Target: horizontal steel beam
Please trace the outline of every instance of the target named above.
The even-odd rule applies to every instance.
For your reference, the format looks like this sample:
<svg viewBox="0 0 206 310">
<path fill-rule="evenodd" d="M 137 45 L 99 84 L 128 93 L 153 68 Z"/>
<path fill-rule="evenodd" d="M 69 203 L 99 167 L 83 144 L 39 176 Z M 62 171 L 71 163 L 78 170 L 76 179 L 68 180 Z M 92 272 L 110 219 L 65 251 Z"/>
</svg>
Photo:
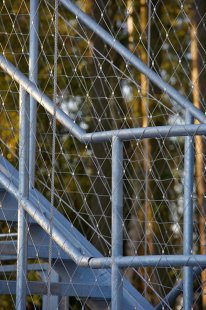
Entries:
<svg viewBox="0 0 206 310">
<path fill-rule="evenodd" d="M 206 123 L 206 118 L 205 114 L 194 106 L 187 98 L 183 96 L 176 90 L 167 83 L 157 74 L 141 61 L 139 58 L 129 51 L 129 49 L 124 46 L 95 21 L 91 17 L 86 14 L 77 6 L 70 0 L 60 0 L 64 7 L 68 9 L 72 13 L 86 26 L 91 30 L 98 36 L 107 44 L 112 48 L 118 52 L 121 56 L 131 64 L 138 70 L 148 77 L 150 81 L 156 85 L 184 109 L 188 109 L 190 113 L 202 123 Z"/>
<path fill-rule="evenodd" d="M 146 256 L 132 256 L 116 257 L 115 262 L 120 268 L 127 267 L 172 267 L 195 266 L 200 265 L 198 266 L 206 267 L 206 255 L 150 255 Z M 99 258 L 91 258 L 89 261 L 89 266 L 93 268 L 110 268 L 112 265 L 112 257 L 101 257 Z"/>
<path fill-rule="evenodd" d="M 48 267 L 48 264 L 46 263 L 42 263 L 40 264 L 29 264 L 28 263 L 27 268 L 30 272 L 30 270 L 35 271 L 41 271 L 39 272 L 47 271 Z M 17 268 L 16 263 L 14 266 L 14 264 L 12 265 L 0 265 L 0 272 L 3 273 L 11 272 L 16 271 L 16 266 Z"/>
<path fill-rule="evenodd" d="M 55 239 L 54 245 L 61 243 L 65 256 L 74 260 L 74 263 L 63 260 L 62 263 L 62 269 L 57 269 L 58 261 L 55 263 L 54 270 L 59 274 L 61 278 L 70 274 L 74 281 L 74 274 L 77 281 L 75 283 L 79 282 L 79 279 L 84 279 L 86 282 L 91 283 L 91 278 L 97 279 L 101 285 L 110 285 L 111 274 L 110 270 L 92 270 L 89 268 L 78 268 L 78 274 L 73 270 L 76 270 L 76 265 L 82 265 L 82 267 L 88 266 L 89 259 L 101 256 L 100 252 L 63 216 L 56 208 L 54 211 L 54 225 L 57 229 L 60 237 L 59 241 Z M 4 157 L 0 155 L 0 183 L 4 189 L 12 194 L 13 196 L 18 198 L 18 172 Z M 126 279 L 124 279 L 123 306 L 126 309 L 142 308 L 145 309 L 154 309 L 146 299 L 137 291 L 133 287 Z M 49 215 L 50 205 L 49 201 L 45 198 L 35 188 L 30 190 L 29 198 L 34 212 L 35 214 L 35 210 L 42 215 L 49 219 Z M 42 239 L 46 240 L 45 237 L 41 238 L 37 237 L 35 232 L 32 237 L 36 245 L 36 240 Z M 75 253 L 68 254 L 70 248 L 72 252 L 73 247 L 77 250 Z M 68 272 L 65 272 L 65 265 L 67 264 L 67 268 Z M 65 247 L 63 246 L 64 240 L 66 240 Z M 67 278 L 62 281 L 67 282 Z M 30 230 L 32 229 L 33 225 L 31 225 Z M 75 260 L 73 255 L 73 254 L 75 254 Z M 44 230 L 48 232 L 48 229 Z M 61 253 L 60 257 L 62 257 Z"/>
<path fill-rule="evenodd" d="M 3 238 L 13 238 L 18 236 L 18 234 L 16 233 L 2 233 L 4 234 L 0 234 L 0 239 Z"/>
<path fill-rule="evenodd" d="M 110 141 L 112 140 L 112 136 L 116 136 L 123 140 L 128 140 L 150 138 L 162 138 L 180 136 L 206 135 L 206 125 L 201 124 L 199 125 L 177 125 L 163 126 L 140 128 L 132 128 L 116 130 L 90 133 L 87 133 L 82 129 L 65 113 L 59 108 L 57 108 L 56 116 L 58 121 L 72 134 L 79 140 L 84 143 L 96 143 Z M 53 113 L 53 102 L 33 83 L 4 57 L 0 54 L 0 67 L 14 79 L 18 83 L 23 86 L 28 93 L 32 96 L 52 115 Z M 204 117 L 204 122 L 202 118 L 202 123 L 206 123 L 206 119 L 205 115 L 201 112 Z"/>
<path fill-rule="evenodd" d="M 4 262 L 12 261 L 16 261 L 16 257 L 17 259 L 16 255 L 1 255 L 0 258 L 1 262 L 6 261 Z"/>
<path fill-rule="evenodd" d="M 149 256 L 136 256 L 118 257 L 115 259 L 115 263 L 122 268 L 127 266 L 131 267 L 156 266 L 163 267 L 186 266 L 196 266 L 197 264 L 200 266 L 206 266 L 206 255 L 153 255 Z M 53 227 L 53 239 L 63 250 L 77 265 L 82 266 L 89 266 L 92 268 L 110 268 L 112 263 L 112 258 L 101 257 L 97 258 L 88 257 L 84 255 L 72 244 L 64 236 L 58 229 L 58 227 Z M 49 234 L 49 219 L 43 214 L 39 208 L 30 201 L 26 199 L 22 199 L 22 204 L 25 209 L 32 218 Z M 18 188 L 13 184 L 10 181 L 1 171 L 0 173 L 0 181 L 11 194 L 18 198 Z"/>
<path fill-rule="evenodd" d="M 136 139 L 155 138 L 165 138 L 183 136 L 206 135 L 206 124 L 200 124 L 198 125 L 181 125 L 159 126 L 154 127 L 136 128 L 131 128 L 118 130 L 114 130 L 102 132 L 88 133 L 82 136 L 82 142 L 98 143 L 102 142 L 111 141 L 113 136 L 116 136 L 122 140 L 132 140 Z"/>
<path fill-rule="evenodd" d="M 40 259 L 48 259 L 48 244 L 42 244 L 40 243 L 36 240 L 32 240 L 32 242 L 28 245 L 28 258 L 30 259 L 34 259 L 38 257 Z M 17 243 L 16 239 L 11 241 L 0 241 L 0 259 L 4 256 L 10 256 L 17 257 Z M 59 251 L 61 251 L 58 247 L 53 246 L 52 251 L 52 259 L 57 259 L 59 256 Z M 62 259 L 64 259 L 64 261 L 70 261 L 70 258 L 62 251 L 61 254 Z M 28 237 L 30 238 L 30 233 Z M 34 243 L 34 245 L 32 244 L 31 243 Z M 64 255 L 62 255 L 63 252 Z"/>
<path fill-rule="evenodd" d="M 111 287 L 102 285 L 97 285 L 90 283 L 84 283 L 86 284 L 78 283 L 65 283 L 59 282 L 57 283 L 51 283 L 51 295 L 64 296 L 72 296 L 82 298 L 84 297 L 89 298 L 96 298 L 111 299 Z M 48 286 L 46 282 L 34 281 L 27 281 L 27 295 L 35 294 L 40 295 L 47 295 Z M 10 281 L 0 280 L 0 294 L 6 294 L 11 295 L 15 294 L 16 290 L 16 281 Z"/>
<path fill-rule="evenodd" d="M 59 231 L 58 227 L 54 226 L 53 229 L 52 234 L 52 238 L 69 257 L 78 265 L 84 266 L 88 266 L 88 263 L 90 259 L 90 257 L 85 256 Z M 46 231 L 49 235 L 50 229 L 50 223 L 49 218 L 46 217 L 42 212 L 39 207 L 33 204 L 30 200 L 23 198 L 22 197 L 21 202 L 21 203 L 26 212 L 42 227 L 44 231 Z M 10 181 L 1 171 L 0 173 L 0 183 L 4 185 L 5 189 L 6 189 L 13 195 L 18 199 L 19 195 L 18 188 L 13 184 Z"/>
</svg>

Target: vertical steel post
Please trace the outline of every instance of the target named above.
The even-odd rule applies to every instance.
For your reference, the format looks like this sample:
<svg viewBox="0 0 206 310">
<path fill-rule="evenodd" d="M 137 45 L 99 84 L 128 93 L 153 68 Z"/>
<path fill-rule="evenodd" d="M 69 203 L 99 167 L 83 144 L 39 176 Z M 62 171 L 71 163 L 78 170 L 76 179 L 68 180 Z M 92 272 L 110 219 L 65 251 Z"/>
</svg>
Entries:
<svg viewBox="0 0 206 310">
<path fill-rule="evenodd" d="M 30 32 L 29 55 L 29 79 L 35 84 L 37 84 L 38 70 L 38 42 L 39 20 L 39 13 L 38 9 L 39 5 L 39 0 L 30 0 Z M 30 124 L 29 153 L 29 164 L 30 180 L 30 184 L 34 187 L 35 177 L 35 172 L 36 138 L 36 122 L 37 104 L 35 99 L 30 95 Z"/>
<path fill-rule="evenodd" d="M 47 310 L 47 309 L 51 310 L 55 310 L 57 309 L 61 310 L 59 302 L 60 297 L 58 296 L 51 296 L 50 298 L 48 308 L 47 305 L 47 295 L 43 295 L 42 298 L 42 310 Z M 60 279 L 59 280 L 59 276 L 52 268 L 51 273 L 51 282 L 58 283 Z M 40 274 L 42 275 L 42 280 L 46 282 L 47 284 L 48 280 L 47 272 L 44 272 Z M 68 307 L 67 309 L 69 309 Z"/>
<path fill-rule="evenodd" d="M 112 140 L 112 280 L 111 286 L 112 288 L 112 310 L 118 310 L 122 309 L 123 285 L 121 271 L 115 262 L 116 257 L 122 256 L 123 252 L 123 143 L 118 137 L 114 136 Z"/>
<path fill-rule="evenodd" d="M 28 95 L 24 89 L 20 85 L 20 116 L 19 125 L 20 129 L 19 136 L 19 193 L 18 216 L 18 235 L 17 258 L 17 265 L 16 304 L 16 310 L 22 310 L 26 309 L 26 289 L 27 267 L 27 216 L 21 204 L 21 199 L 29 196 L 29 191 L 29 110 Z"/>
<path fill-rule="evenodd" d="M 184 255 L 191 255 L 193 247 L 193 194 L 194 172 L 194 138 L 188 136 L 185 138 L 184 165 L 184 224 L 183 243 L 184 241 L 183 249 Z M 184 267 L 183 292 L 183 302 L 185 310 L 191 310 L 193 302 L 193 267 Z M 193 124 L 193 118 L 190 112 L 187 109 L 186 114 L 186 124 Z"/>
</svg>

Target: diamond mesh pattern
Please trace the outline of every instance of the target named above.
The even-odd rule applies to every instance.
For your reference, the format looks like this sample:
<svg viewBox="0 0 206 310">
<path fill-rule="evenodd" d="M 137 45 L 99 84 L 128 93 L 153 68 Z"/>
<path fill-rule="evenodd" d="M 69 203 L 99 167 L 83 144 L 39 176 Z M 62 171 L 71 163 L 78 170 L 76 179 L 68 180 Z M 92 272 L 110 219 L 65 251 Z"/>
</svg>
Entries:
<svg viewBox="0 0 206 310">
<path fill-rule="evenodd" d="M 57 105 L 88 133 L 115 129 L 185 124 L 185 112 L 178 105 L 135 69 L 122 57 L 82 24 L 79 19 L 71 14 L 60 3 L 58 24 Z M 170 84 L 205 112 L 205 100 L 206 96 L 204 84 L 205 70 L 205 14 L 204 1 L 184 1 L 142 0 L 75 1 L 81 9 L 92 17 L 111 34 Z M 183 254 L 183 225 L 184 203 L 183 199 L 184 173 L 184 137 L 165 138 L 125 141 L 124 146 L 124 255 L 146 255 Z M 57 121 L 55 136 L 56 140 L 55 160 L 55 189 L 54 206 L 60 212 L 105 256 L 111 256 L 111 143 L 91 144 L 81 144 Z M 29 1 L 25 0 L 12 1 L 8 0 L 2 2 L 0 10 L 0 52 L 28 77 L 29 71 Z M 19 125 L 18 84 L 0 70 L 0 147 L 2 155 L 18 169 Z M 54 65 L 54 1 L 40 0 L 39 4 L 38 65 L 38 80 L 37 85 L 49 98 L 53 97 Z M 164 298 L 183 277 L 183 269 L 178 267 L 164 268 L 133 268 L 129 266 L 122 271 L 135 288 L 155 306 L 162 302 Z M 35 136 L 36 150 L 35 186 L 49 201 L 51 196 L 52 136 L 52 116 L 38 104 L 37 109 L 37 132 Z M 193 254 L 205 254 L 205 137 L 195 137 L 194 149 L 195 153 L 195 179 L 193 195 L 194 209 L 193 232 Z M 52 260 L 53 277 L 60 264 L 64 274 L 63 282 L 67 281 L 72 285 L 75 292 L 69 302 L 69 309 L 93 309 L 89 297 L 81 298 L 75 285 L 81 271 L 80 267 L 68 267 L 63 256 L 59 255 Z M 36 253 L 36 257 L 32 256 L 28 262 L 39 267 L 28 272 L 28 279 L 36 281 L 48 281 L 46 270 L 48 260 L 42 255 L 30 230 L 33 224 L 29 222 L 29 241 Z M 203 271 L 194 278 L 194 310 L 206 305 L 204 294 L 206 278 Z M 8 221 L 6 214 L 1 222 L 1 232 L 9 234 L 1 239 L 10 242 L 16 249 L 16 237 L 9 235 L 16 232 L 16 221 Z M 5 271 L 4 266 L 16 264 L 16 256 L 9 257 L 4 255 L 2 249 L 1 272 L 1 279 L 8 281 L 15 279 L 15 270 Z M 36 307 L 43 307 L 44 298 L 29 293 L 27 303 Z M 14 308 L 15 301 L 12 294 L 0 297 L 5 310 Z M 182 309 L 182 290 L 173 306 L 166 305 L 170 309 Z M 62 297 L 54 301 L 60 306 L 66 299 Z M 106 307 L 110 307 L 110 300 L 103 295 Z M 45 235 L 44 239 L 46 244 L 49 238 Z M 96 274 L 91 270 L 95 279 Z"/>
</svg>

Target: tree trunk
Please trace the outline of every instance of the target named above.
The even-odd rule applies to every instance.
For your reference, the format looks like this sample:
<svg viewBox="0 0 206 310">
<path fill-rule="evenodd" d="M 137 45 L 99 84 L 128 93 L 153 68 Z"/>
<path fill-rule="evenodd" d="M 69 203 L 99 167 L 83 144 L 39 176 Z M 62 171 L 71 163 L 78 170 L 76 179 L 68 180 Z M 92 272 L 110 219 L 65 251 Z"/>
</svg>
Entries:
<svg viewBox="0 0 206 310">
<path fill-rule="evenodd" d="M 108 63 L 107 59 L 111 61 L 118 67 L 119 58 L 114 50 L 110 50 L 101 38 L 93 33 L 91 40 L 93 47 L 92 51 L 91 76 L 91 92 L 90 94 L 92 103 L 91 112 L 92 120 L 90 124 L 90 131 L 105 131 L 121 127 L 121 119 L 124 108 L 121 99 L 121 92 L 119 80 L 114 70 L 113 65 Z M 91 198 L 91 207 L 94 211 L 98 225 L 97 229 L 110 244 L 111 240 L 111 156 L 111 143 L 98 144 L 92 144 L 93 170 L 93 195 Z M 112 17 L 115 11 L 117 13 L 117 5 L 115 1 L 110 3 L 106 0 L 102 0 L 98 1 L 91 1 L 90 14 L 103 28 L 108 29 L 108 24 L 112 32 L 114 26 L 114 22 L 111 26 Z M 108 251 L 99 238 L 94 234 L 92 241 L 94 245 L 106 255 L 109 255 Z"/>
<path fill-rule="evenodd" d="M 150 164 L 151 151 L 150 146 L 149 139 L 143 139 L 144 149 L 144 161 L 145 183 L 145 198 L 144 209 L 146 213 L 145 231 L 146 237 L 146 242 L 145 255 L 154 253 L 152 233 L 153 228 L 152 225 L 152 211 L 151 207 L 149 203 L 150 199 L 150 188 L 148 172 L 149 172 Z M 142 74 L 140 75 L 141 81 L 141 93 L 142 97 L 141 100 L 142 122 L 142 127 L 148 127 L 148 102 L 149 82 L 148 78 Z M 146 38 L 148 39 L 146 34 L 148 21 L 148 17 L 147 0 L 140 0 L 140 9 L 141 33 L 144 41 L 146 42 Z M 141 45 L 140 52 L 140 57 L 142 61 L 146 64 L 148 63 L 148 58 L 149 56 Z"/>
<path fill-rule="evenodd" d="M 135 211 L 137 212 L 139 219 L 137 219 L 134 214 L 130 220 L 130 225 L 129 230 L 131 241 L 137 239 L 138 236 L 140 240 L 144 240 L 138 254 L 143 254 L 145 255 L 154 253 L 152 231 L 152 212 L 151 205 L 148 203 L 150 199 L 150 187 L 148 175 L 150 163 L 150 144 L 148 139 L 143 139 L 143 154 L 144 152 L 143 160 L 144 166 L 142 171 L 138 171 L 145 179 L 144 196 L 140 198 L 144 200 L 144 205 L 142 210 Z M 148 19 L 148 5 L 146 0 L 140 0 L 139 4 L 139 8 L 134 6 L 134 0 L 127 0 L 127 6 L 128 16 L 127 20 L 128 38 L 128 46 L 131 51 L 135 53 L 136 51 L 136 46 L 135 42 L 137 42 L 139 38 L 136 37 L 134 25 L 136 24 L 134 19 L 136 11 L 139 9 L 140 28 L 141 41 L 137 48 L 138 55 L 146 65 L 148 62 L 148 56 L 143 45 L 145 46 L 147 41 Z M 144 127 L 148 127 L 148 100 L 149 82 L 147 77 L 143 74 L 135 74 L 136 79 L 140 78 L 141 93 L 141 97 L 139 101 L 135 100 L 133 103 L 133 113 L 135 119 L 139 117 L 142 119 L 138 126 Z M 147 295 L 147 278 L 148 268 L 139 269 L 139 271 L 145 279 L 145 284 L 141 287 L 139 284 L 138 289 Z M 130 269 L 127 275 L 132 280 L 134 276 L 134 272 Z M 129 248 L 129 243 L 127 246 L 127 251 L 129 255 L 134 255 Z M 138 224 L 140 218 L 144 225 L 143 229 Z M 136 152 L 135 156 L 138 159 L 139 154 Z M 138 170 L 138 168 L 134 169 Z"/>
<path fill-rule="evenodd" d="M 191 76 L 193 87 L 193 102 L 196 107 L 200 109 L 205 110 L 205 103 L 206 99 L 205 94 L 205 81 L 200 71 L 203 66 L 202 57 L 205 58 L 205 53 L 198 43 L 198 41 L 206 46 L 205 41 L 202 37 L 203 26 L 201 23 L 202 18 L 206 11 L 204 0 L 202 1 L 194 1 L 192 10 L 193 14 L 192 16 L 191 39 L 191 47 L 192 65 Z M 205 228 L 206 216 L 206 198 L 205 200 L 206 185 L 204 175 L 205 167 L 204 160 L 205 146 L 202 136 L 196 136 L 195 139 L 196 166 L 195 168 L 196 178 L 196 188 L 197 198 L 199 225 L 199 234 L 200 254 L 206 254 L 206 232 Z M 206 269 L 201 273 L 202 291 L 202 309 L 206 310 Z M 205 73 L 204 76 L 205 79 Z"/>
</svg>

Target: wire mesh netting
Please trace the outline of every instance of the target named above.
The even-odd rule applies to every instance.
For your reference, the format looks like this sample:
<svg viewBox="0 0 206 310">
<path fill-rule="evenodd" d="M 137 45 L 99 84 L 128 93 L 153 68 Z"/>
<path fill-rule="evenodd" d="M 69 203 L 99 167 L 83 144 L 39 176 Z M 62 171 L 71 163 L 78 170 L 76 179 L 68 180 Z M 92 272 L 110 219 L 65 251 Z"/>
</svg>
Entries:
<svg viewBox="0 0 206 310">
<path fill-rule="evenodd" d="M 123 57 L 67 10 L 59 0 L 57 13 L 55 1 L 40 0 L 36 13 L 39 17 L 39 27 L 36 31 L 38 42 L 38 78 L 36 84 L 55 104 L 86 132 L 96 132 L 127 128 L 154 127 L 168 125 L 172 127 L 185 124 L 185 111 L 163 91 L 152 83 Z M 112 153 L 111 142 L 93 143 L 81 143 L 41 105 L 37 103 L 37 131 L 30 132 L 36 144 L 35 175 L 35 184 L 30 180 L 34 200 L 41 208 L 43 196 L 50 202 L 53 198 L 54 211 L 50 208 L 50 223 L 55 226 L 56 209 L 70 223 L 68 237 L 79 236 L 77 230 L 105 257 L 110 257 L 112 250 L 111 217 L 112 185 Z M 114 42 L 119 41 L 153 70 L 205 113 L 205 17 L 206 10 L 204 1 L 134 0 L 73 1 L 114 37 Z M 124 142 L 123 155 L 123 179 L 124 183 L 123 214 L 123 251 L 125 256 L 162 255 L 175 255 L 183 253 L 183 246 L 184 186 L 185 137 L 171 137 L 169 133 L 163 137 L 150 139 L 134 138 Z M 30 217 L 28 223 L 28 270 L 24 272 L 27 277 L 27 309 L 104 309 L 111 307 L 111 299 L 102 286 L 102 273 L 92 269 L 85 273 L 82 267 L 76 266 L 56 244 Z M 122 276 L 153 305 L 168 309 L 183 309 L 182 287 L 183 267 L 155 267 L 122 268 Z M 26 0 L 3 0 L 0 9 L 0 52 L 30 79 L 29 66 L 30 3 Z M 1 186 L 1 221 L 0 274 L 3 293 L 0 297 L 0 309 L 13 309 L 15 305 L 15 290 L 17 250 L 17 203 Z M 1 166 L 9 167 L 12 178 L 16 180 L 16 174 L 6 160 L 18 170 L 19 160 L 19 84 L 1 69 L 0 74 L 0 132 Z M 192 195 L 193 205 L 193 249 L 191 254 L 205 254 L 205 166 L 205 136 L 191 136 L 191 142 L 195 155 L 194 183 Z M 202 309 L 206 307 L 206 275 L 197 261 L 193 283 L 193 309 Z M 178 284 L 175 300 L 170 304 L 165 297 Z M 54 282 L 62 284 L 61 292 L 51 297 Z M 91 293 L 96 285 L 102 298 L 96 299 Z M 32 286 L 31 281 L 37 281 L 43 294 Z M 109 287 L 111 273 L 103 269 Z M 58 43 L 57 58 L 55 63 L 55 42 Z M 80 285 L 89 287 L 88 291 L 81 290 Z M 58 16 L 58 25 L 55 29 L 55 21 Z"/>
</svg>

